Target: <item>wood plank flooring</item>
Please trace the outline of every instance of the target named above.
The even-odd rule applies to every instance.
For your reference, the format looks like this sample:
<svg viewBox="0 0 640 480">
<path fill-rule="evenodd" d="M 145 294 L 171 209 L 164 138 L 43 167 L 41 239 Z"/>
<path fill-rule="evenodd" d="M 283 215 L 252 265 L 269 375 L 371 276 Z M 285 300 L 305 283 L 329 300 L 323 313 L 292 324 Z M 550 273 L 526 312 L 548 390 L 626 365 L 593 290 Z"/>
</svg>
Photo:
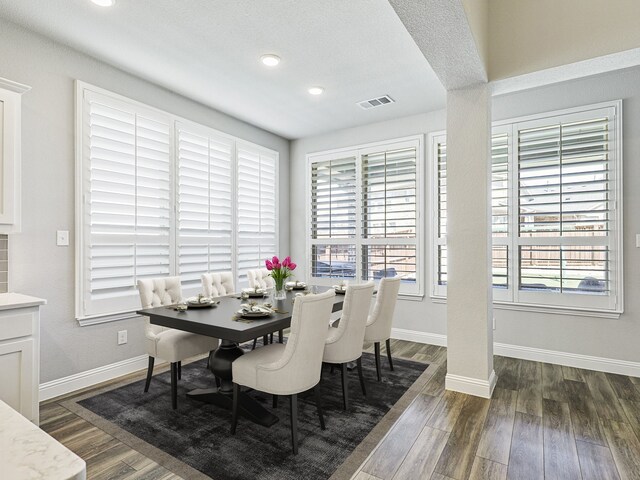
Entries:
<svg viewBox="0 0 640 480">
<path fill-rule="evenodd" d="M 392 346 L 393 356 L 433 363 L 434 374 L 352 478 L 359 480 L 515 480 L 558 479 L 613 480 L 640 479 L 640 379 L 503 357 L 495 357 L 495 370 L 499 377 L 493 399 L 487 400 L 443 390 L 446 368 L 446 348 L 394 340 Z M 66 409 L 59 403 L 71 397 L 44 402 L 41 406 L 41 427 L 87 461 L 88 479 L 137 480 L 176 480 L 180 477 Z M 388 365 L 383 354 L 383 377 Z"/>
</svg>

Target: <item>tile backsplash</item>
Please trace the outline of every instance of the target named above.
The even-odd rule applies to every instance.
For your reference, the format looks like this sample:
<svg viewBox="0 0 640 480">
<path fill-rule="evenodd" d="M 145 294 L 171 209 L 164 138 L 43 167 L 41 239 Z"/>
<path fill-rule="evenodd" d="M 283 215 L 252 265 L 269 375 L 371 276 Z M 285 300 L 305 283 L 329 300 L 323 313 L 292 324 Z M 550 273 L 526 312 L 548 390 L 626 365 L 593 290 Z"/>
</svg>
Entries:
<svg viewBox="0 0 640 480">
<path fill-rule="evenodd" d="M 8 290 L 8 235 L 0 235 L 0 293 L 6 293 Z"/>
</svg>

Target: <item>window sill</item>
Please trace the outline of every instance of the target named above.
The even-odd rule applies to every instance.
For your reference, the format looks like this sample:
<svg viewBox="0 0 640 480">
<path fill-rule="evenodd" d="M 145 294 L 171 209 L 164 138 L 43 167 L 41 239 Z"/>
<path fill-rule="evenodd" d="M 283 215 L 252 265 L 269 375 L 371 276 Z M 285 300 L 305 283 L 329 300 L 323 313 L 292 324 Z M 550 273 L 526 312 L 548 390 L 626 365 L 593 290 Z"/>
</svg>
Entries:
<svg viewBox="0 0 640 480">
<path fill-rule="evenodd" d="M 604 310 L 590 309 L 590 310 L 573 307 L 566 307 L 543 305 L 493 301 L 493 307 L 500 310 L 504 310 L 519 311 L 535 313 L 563 315 L 589 317 L 612 319 L 618 319 L 623 311 Z M 446 297 L 432 295 L 431 298 L 434 303 L 447 304 Z"/>
<path fill-rule="evenodd" d="M 399 293 L 398 295 L 398 299 L 401 300 L 420 302 L 424 300 L 425 295 L 423 294 L 417 294 Z"/>
<path fill-rule="evenodd" d="M 131 312 L 122 312 L 114 314 L 100 315 L 87 317 L 77 318 L 78 323 L 82 327 L 105 323 L 113 322 L 117 321 L 130 319 L 140 317 L 133 311 Z"/>
</svg>

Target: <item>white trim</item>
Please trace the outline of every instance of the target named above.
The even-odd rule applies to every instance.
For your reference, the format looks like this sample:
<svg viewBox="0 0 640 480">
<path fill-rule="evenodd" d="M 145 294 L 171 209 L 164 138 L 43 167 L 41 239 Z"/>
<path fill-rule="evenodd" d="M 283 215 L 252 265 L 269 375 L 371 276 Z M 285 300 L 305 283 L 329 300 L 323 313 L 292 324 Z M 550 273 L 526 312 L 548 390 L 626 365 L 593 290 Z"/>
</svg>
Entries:
<svg viewBox="0 0 640 480">
<path fill-rule="evenodd" d="M 125 320 L 136 318 L 142 318 L 133 311 L 129 312 L 125 312 L 113 314 L 93 316 L 91 317 L 85 317 L 78 320 L 79 325 L 83 327 L 116 321 Z"/>
<path fill-rule="evenodd" d="M 40 384 L 39 391 L 39 398 L 40 402 L 63 395 L 129 374 L 141 370 L 146 369 L 148 365 L 148 355 L 144 354 L 139 356 L 75 374 L 51 381 Z"/>
<path fill-rule="evenodd" d="M 610 373 L 640 377 L 640 362 L 635 362 L 624 360 L 601 357 L 543 349 L 539 348 L 498 343 L 494 343 L 494 354 L 502 356 L 547 363 Z M 446 335 L 404 329 L 392 328 L 391 338 L 446 347 L 447 341 Z"/>
<path fill-rule="evenodd" d="M 585 78 L 604 73 L 616 71 L 640 65 L 640 48 L 628 50 L 594 58 L 573 63 L 550 68 L 491 82 L 492 96 L 498 96 L 572 80 Z M 586 76 L 585 72 L 590 72 Z"/>
<path fill-rule="evenodd" d="M 451 390 L 462 393 L 484 398 L 491 398 L 494 389 L 496 384 L 497 378 L 493 369 L 489 376 L 488 380 L 484 380 L 456 375 L 447 373 L 445 380 L 445 386 L 446 390 Z"/>
<path fill-rule="evenodd" d="M 612 319 L 619 319 L 623 311 L 618 310 L 585 309 L 574 307 L 567 307 L 544 304 L 493 301 L 493 309 L 503 310 L 520 311 L 544 314 L 551 314 L 584 317 L 588 317 Z M 433 303 L 442 304 L 446 304 L 447 300 L 445 296 L 438 296 L 432 295 L 431 299 Z"/>
<path fill-rule="evenodd" d="M 9 90 L 16 93 L 21 94 L 28 92 L 33 87 L 23 84 L 4 78 L 0 78 L 0 88 L 4 89 Z"/>
<path fill-rule="evenodd" d="M 397 328 L 392 328 L 391 333 L 392 338 L 401 340 L 410 341 L 423 344 L 427 344 L 446 347 L 447 343 L 447 335 L 425 332 L 405 329 Z"/>
</svg>

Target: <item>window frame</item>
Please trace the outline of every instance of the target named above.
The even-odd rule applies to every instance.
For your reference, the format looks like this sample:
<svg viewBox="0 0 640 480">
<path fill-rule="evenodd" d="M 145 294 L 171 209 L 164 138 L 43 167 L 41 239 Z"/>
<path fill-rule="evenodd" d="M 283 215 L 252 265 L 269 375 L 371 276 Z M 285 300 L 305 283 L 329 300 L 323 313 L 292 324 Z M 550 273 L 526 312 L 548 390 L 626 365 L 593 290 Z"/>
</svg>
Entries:
<svg viewBox="0 0 640 480">
<path fill-rule="evenodd" d="M 355 157 L 356 179 L 355 209 L 356 215 L 356 235 L 352 238 L 330 238 L 312 239 L 312 201 L 306 209 L 305 232 L 305 248 L 307 277 L 315 283 L 321 285 L 331 285 L 336 283 L 337 278 L 312 277 L 312 264 L 313 260 L 312 249 L 313 244 L 332 245 L 355 245 L 356 266 L 355 281 L 363 281 L 363 272 L 362 263 L 364 246 L 377 244 L 394 245 L 402 245 L 407 243 L 406 239 L 398 238 L 364 239 L 362 235 L 363 189 L 363 180 L 362 157 L 368 154 L 378 153 L 382 150 L 393 150 L 405 147 L 414 147 L 416 151 L 416 234 L 415 238 L 416 256 L 416 281 L 415 288 L 405 288 L 401 285 L 399 296 L 404 299 L 411 300 L 420 300 L 424 298 L 426 261 L 425 242 L 426 223 L 424 211 L 426 211 L 425 178 L 423 167 L 425 159 L 425 138 L 423 134 L 415 135 L 323 151 L 308 153 L 306 157 L 306 177 L 305 181 L 306 193 L 305 198 L 310 199 L 312 194 L 312 165 L 319 162 L 343 159 L 347 157 Z"/>
<path fill-rule="evenodd" d="M 617 318 L 624 312 L 623 213 L 623 150 L 622 99 L 501 120 L 492 123 L 492 134 L 508 132 L 509 156 L 509 228 L 507 237 L 503 237 L 508 244 L 509 293 L 497 288 L 492 289 L 494 307 L 502 309 L 611 318 Z M 608 301 L 603 301 L 603 297 L 585 294 L 557 293 L 555 297 L 549 297 L 553 292 L 536 292 L 524 291 L 519 288 L 520 245 L 544 244 L 546 240 L 533 237 L 523 242 L 519 234 L 519 194 L 514 190 L 518 183 L 517 134 L 524 124 L 550 124 L 555 118 L 559 122 L 568 122 L 581 116 L 590 118 L 606 110 L 611 113 L 610 123 L 612 127 L 610 134 L 610 172 L 609 185 L 611 221 L 612 227 L 606 241 L 599 243 L 580 237 L 570 240 L 566 244 L 600 245 L 605 243 L 609 246 L 611 294 L 607 296 Z M 431 188 L 430 224 L 432 229 L 429 248 L 433 267 L 429 281 L 430 296 L 435 303 L 446 303 L 446 285 L 438 285 L 438 245 L 447 243 L 438 237 L 438 196 L 437 189 L 438 173 L 437 154 L 438 142 L 446 137 L 446 131 L 439 131 L 428 134 L 429 150 L 429 184 Z M 498 244 L 492 236 L 492 245 L 500 245 L 504 242 L 498 236 Z M 548 303 L 552 298 L 555 303 Z"/>
<path fill-rule="evenodd" d="M 171 201 L 169 246 L 170 256 L 170 275 L 177 275 L 179 270 L 179 222 L 178 201 L 179 161 L 178 129 L 182 127 L 196 134 L 220 138 L 232 142 L 231 166 L 232 228 L 236 232 L 231 234 L 232 270 L 235 284 L 239 288 L 239 272 L 237 254 L 238 241 L 237 226 L 238 219 L 237 210 L 238 193 L 237 152 L 240 145 L 245 149 L 250 149 L 258 153 L 273 156 L 275 164 L 275 248 L 280 249 L 279 207 L 280 203 L 279 189 L 280 179 L 280 152 L 220 131 L 185 118 L 76 79 L 75 86 L 75 255 L 75 317 L 82 326 L 97 324 L 137 317 L 135 310 L 116 310 L 108 313 L 86 314 L 85 297 L 88 291 L 88 271 L 85 258 L 88 251 L 88 214 L 86 202 L 88 192 L 86 188 L 90 172 L 88 161 L 86 138 L 87 133 L 84 128 L 86 116 L 84 96 L 86 92 L 107 97 L 115 103 L 134 109 L 143 111 L 154 118 L 159 117 L 169 122 L 170 140 L 169 148 L 170 154 L 169 164 L 170 196 Z M 192 294 L 195 288 L 183 287 L 183 294 L 188 295 Z"/>
</svg>

